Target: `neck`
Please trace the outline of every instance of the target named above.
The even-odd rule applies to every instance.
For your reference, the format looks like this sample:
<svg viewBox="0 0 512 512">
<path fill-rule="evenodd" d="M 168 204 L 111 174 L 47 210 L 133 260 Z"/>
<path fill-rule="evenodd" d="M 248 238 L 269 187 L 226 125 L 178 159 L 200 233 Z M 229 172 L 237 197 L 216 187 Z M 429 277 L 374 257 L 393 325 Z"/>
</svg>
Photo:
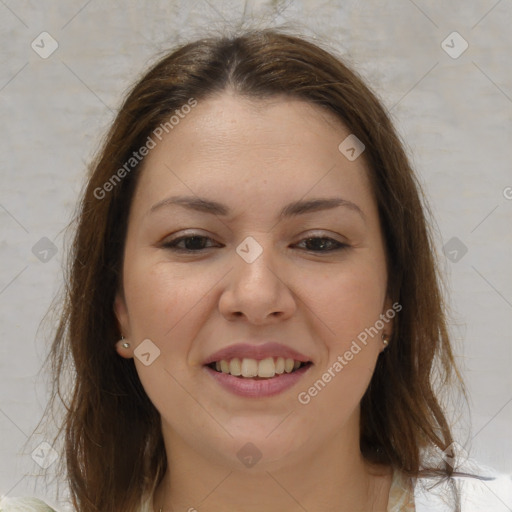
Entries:
<svg viewBox="0 0 512 512">
<path fill-rule="evenodd" d="M 299 461 L 294 461 L 277 466 L 258 464 L 242 471 L 238 467 L 213 462 L 173 436 L 165 436 L 169 462 L 167 471 L 154 496 L 154 512 L 178 510 L 210 512 L 229 512 L 233 510 L 277 512 L 284 510 L 291 512 L 336 512 L 343 511 L 386 512 L 392 473 L 391 468 L 373 466 L 364 461 L 358 449 L 345 447 L 359 445 L 342 443 L 340 436 L 326 442 L 324 446 L 311 452 L 304 450 Z M 171 452 L 174 458 L 169 458 Z"/>
</svg>

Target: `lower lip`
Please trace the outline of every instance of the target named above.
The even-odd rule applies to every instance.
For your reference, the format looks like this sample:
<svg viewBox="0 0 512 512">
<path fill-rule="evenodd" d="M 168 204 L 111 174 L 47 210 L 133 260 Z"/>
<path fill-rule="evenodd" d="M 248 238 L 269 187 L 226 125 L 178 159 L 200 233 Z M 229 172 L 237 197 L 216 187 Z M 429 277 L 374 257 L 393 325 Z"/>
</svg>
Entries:
<svg viewBox="0 0 512 512">
<path fill-rule="evenodd" d="M 273 396 L 283 392 L 292 387 L 302 378 L 312 365 L 307 365 L 291 373 L 284 373 L 272 378 L 257 380 L 250 378 L 237 377 L 226 373 L 218 372 L 207 366 L 204 367 L 209 374 L 225 389 L 239 396 L 256 398 Z"/>
</svg>

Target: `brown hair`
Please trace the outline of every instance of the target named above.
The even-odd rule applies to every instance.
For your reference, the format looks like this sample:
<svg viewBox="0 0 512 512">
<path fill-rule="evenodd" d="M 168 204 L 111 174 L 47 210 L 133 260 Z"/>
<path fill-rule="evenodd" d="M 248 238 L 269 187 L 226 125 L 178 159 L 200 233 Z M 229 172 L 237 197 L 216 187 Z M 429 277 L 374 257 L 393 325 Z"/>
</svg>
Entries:
<svg viewBox="0 0 512 512">
<path fill-rule="evenodd" d="M 379 356 L 374 375 L 361 403 L 360 451 L 368 461 L 394 466 L 413 478 L 423 474 L 452 475 L 453 468 L 438 457 L 439 464 L 424 466 L 427 450 L 443 450 L 453 441 L 451 431 L 433 384 L 433 370 L 436 366 L 439 387 L 458 383 L 466 398 L 463 382 L 455 364 L 446 325 L 442 295 L 421 191 L 401 143 L 384 108 L 362 80 L 339 59 L 316 44 L 281 31 L 268 29 L 249 31 L 234 37 L 209 37 L 184 45 L 165 56 L 144 75 L 128 94 L 96 158 L 79 208 L 77 229 L 70 253 L 69 271 L 61 319 L 49 357 L 55 379 L 52 402 L 59 396 L 67 407 L 59 434 L 64 431 L 67 478 L 75 507 L 82 512 L 107 511 L 133 512 L 164 476 L 167 465 L 159 414 L 145 393 L 132 361 L 119 357 L 113 347 L 120 335 L 113 309 L 114 295 L 122 283 L 121 269 L 128 214 L 141 165 L 137 164 L 105 193 L 98 193 L 143 144 L 153 130 L 192 98 L 201 101 L 228 88 L 240 95 L 258 99 L 284 94 L 307 101 L 331 112 L 364 143 L 366 161 L 386 243 L 390 297 L 404 308 L 395 318 L 394 331 L 388 348 Z M 72 368 L 72 390 L 63 392 L 65 369 Z"/>
</svg>

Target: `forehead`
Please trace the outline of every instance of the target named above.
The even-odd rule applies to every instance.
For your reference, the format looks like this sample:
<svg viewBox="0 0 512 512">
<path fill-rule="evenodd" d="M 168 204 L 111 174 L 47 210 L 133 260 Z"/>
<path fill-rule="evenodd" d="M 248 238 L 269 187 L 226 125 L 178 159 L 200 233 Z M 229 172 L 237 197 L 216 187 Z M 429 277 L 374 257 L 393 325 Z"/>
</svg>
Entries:
<svg viewBox="0 0 512 512">
<path fill-rule="evenodd" d="M 325 139 L 325 145 L 336 141 L 341 134 L 349 135 L 349 131 L 337 117 L 326 109 L 300 99 L 282 95 L 263 99 L 257 99 L 240 96 L 228 90 L 200 101 L 195 108 L 181 119 L 168 134 L 175 137 L 164 137 L 164 143 L 158 146 L 177 146 L 184 138 L 196 149 L 207 148 L 211 143 L 218 149 L 221 144 L 232 151 L 238 147 L 242 151 L 256 150 L 262 155 L 266 149 L 278 148 L 285 146 L 296 146 L 297 152 L 305 142 L 309 146 L 307 151 L 311 151 L 311 143 L 317 142 L 321 139 Z"/>
<path fill-rule="evenodd" d="M 145 159 L 138 187 L 139 200 L 156 202 L 170 192 L 193 193 L 203 196 L 218 193 L 234 197 L 244 193 L 248 196 L 262 195 L 269 200 L 283 195 L 283 199 L 293 200 L 308 193 L 327 193 L 337 187 L 352 195 L 369 195 L 366 165 L 362 157 L 352 162 L 340 153 L 338 146 L 351 132 L 331 112 L 300 99 L 278 96 L 262 100 L 242 97 L 228 91 L 201 101 L 163 136 L 161 141 L 155 139 L 156 145 Z"/>
</svg>

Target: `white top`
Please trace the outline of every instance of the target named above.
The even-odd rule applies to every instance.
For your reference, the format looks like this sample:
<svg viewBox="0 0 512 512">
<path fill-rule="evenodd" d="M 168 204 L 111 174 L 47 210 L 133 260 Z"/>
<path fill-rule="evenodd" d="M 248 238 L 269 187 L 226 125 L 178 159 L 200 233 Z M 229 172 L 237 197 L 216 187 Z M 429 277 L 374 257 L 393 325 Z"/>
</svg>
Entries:
<svg viewBox="0 0 512 512">
<path fill-rule="evenodd" d="M 512 512 L 512 475 L 500 474 L 487 467 L 479 466 L 479 472 L 471 471 L 481 476 L 492 477 L 494 480 L 480 480 L 469 477 L 453 477 L 461 496 L 461 512 Z M 390 492 L 387 512 L 455 512 L 445 498 L 451 496 L 449 487 L 446 482 L 431 488 L 438 480 L 434 479 L 421 478 L 414 483 L 411 478 L 407 478 L 399 471 L 394 471 Z M 0 500 L 0 512 L 57 512 L 43 502 L 36 498 L 11 498 L 3 496 Z M 140 512 L 153 512 L 152 497 L 142 505 Z"/>
<path fill-rule="evenodd" d="M 493 480 L 480 480 L 469 477 L 453 477 L 461 496 L 461 512 L 512 512 L 512 475 L 500 474 L 489 470 L 484 473 L 476 473 L 480 476 L 494 476 Z M 448 486 L 446 482 L 433 489 L 428 489 L 435 481 L 426 479 L 415 487 L 415 512 L 452 512 L 453 508 L 446 501 Z"/>
</svg>

